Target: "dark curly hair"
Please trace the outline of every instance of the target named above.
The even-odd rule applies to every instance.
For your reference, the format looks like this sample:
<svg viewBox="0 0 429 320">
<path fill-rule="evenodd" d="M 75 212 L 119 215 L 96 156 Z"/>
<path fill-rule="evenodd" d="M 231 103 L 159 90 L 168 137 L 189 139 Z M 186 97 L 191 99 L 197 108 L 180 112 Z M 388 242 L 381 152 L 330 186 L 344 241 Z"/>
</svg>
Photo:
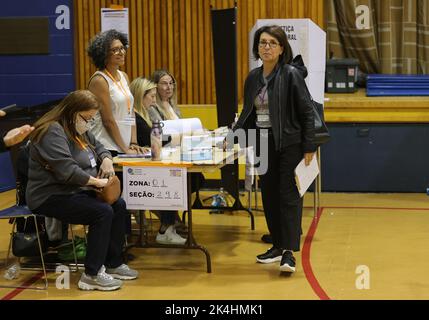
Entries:
<svg viewBox="0 0 429 320">
<path fill-rule="evenodd" d="M 120 32 L 114 29 L 113 29 L 100 33 L 99 33 L 91 40 L 89 45 L 87 49 L 87 53 L 92 60 L 95 66 L 100 70 L 104 69 L 106 66 L 106 61 L 110 47 L 113 41 L 117 40 L 121 41 L 124 47 L 128 48 L 128 40 L 126 34 Z"/>
</svg>

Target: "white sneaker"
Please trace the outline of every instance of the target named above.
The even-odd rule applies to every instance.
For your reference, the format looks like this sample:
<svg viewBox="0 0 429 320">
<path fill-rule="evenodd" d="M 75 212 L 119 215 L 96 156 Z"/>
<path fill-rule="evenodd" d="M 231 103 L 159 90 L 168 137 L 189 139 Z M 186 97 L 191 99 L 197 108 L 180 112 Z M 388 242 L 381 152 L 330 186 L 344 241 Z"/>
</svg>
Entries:
<svg viewBox="0 0 429 320">
<path fill-rule="evenodd" d="M 105 272 L 105 268 L 103 265 L 98 272 L 97 276 L 90 276 L 83 273 L 82 274 L 78 284 L 79 289 L 84 290 L 93 290 L 110 291 L 119 289 L 122 285 L 122 281 L 115 279 L 110 275 Z"/>
<path fill-rule="evenodd" d="M 137 278 L 138 277 L 138 273 L 137 271 L 130 268 L 125 264 L 123 264 L 116 268 L 106 268 L 105 272 L 113 277 L 113 278 L 123 280 L 132 280 Z"/>
<path fill-rule="evenodd" d="M 186 239 L 177 234 L 175 229 L 173 225 L 170 225 L 166 230 L 164 234 L 158 233 L 156 237 L 156 242 L 162 244 L 174 244 L 183 245 L 186 243 Z"/>
</svg>

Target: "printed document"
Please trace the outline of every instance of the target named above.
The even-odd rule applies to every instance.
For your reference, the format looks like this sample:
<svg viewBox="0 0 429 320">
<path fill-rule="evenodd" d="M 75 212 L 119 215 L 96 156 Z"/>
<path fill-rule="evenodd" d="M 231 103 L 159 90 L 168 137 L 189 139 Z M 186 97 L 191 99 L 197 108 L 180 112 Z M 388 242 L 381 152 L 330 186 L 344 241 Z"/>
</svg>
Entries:
<svg viewBox="0 0 429 320">
<path fill-rule="evenodd" d="M 303 197 L 305 193 L 320 172 L 316 156 L 314 156 L 309 166 L 305 166 L 305 160 L 303 159 L 298 165 L 295 170 L 295 178 L 297 187 L 301 197 Z"/>
</svg>

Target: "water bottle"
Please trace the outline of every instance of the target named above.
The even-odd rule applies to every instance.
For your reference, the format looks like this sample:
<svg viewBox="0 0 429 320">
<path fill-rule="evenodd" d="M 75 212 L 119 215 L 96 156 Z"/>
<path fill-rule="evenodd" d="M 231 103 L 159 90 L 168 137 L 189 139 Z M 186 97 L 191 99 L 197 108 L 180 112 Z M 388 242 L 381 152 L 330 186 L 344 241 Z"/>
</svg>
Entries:
<svg viewBox="0 0 429 320">
<path fill-rule="evenodd" d="M 159 161 L 161 160 L 162 152 L 162 128 L 163 124 L 158 121 L 154 121 L 152 127 L 150 136 L 151 140 L 151 152 L 152 160 L 155 161 Z"/>
<path fill-rule="evenodd" d="M 16 263 L 11 266 L 11 267 L 7 269 L 4 275 L 4 278 L 8 280 L 12 280 L 18 278 L 20 273 L 20 265 L 17 263 Z"/>
<path fill-rule="evenodd" d="M 219 197 L 219 206 L 221 207 L 225 207 L 227 206 L 226 199 L 226 195 L 224 191 L 224 188 L 222 187 L 220 188 Z"/>
</svg>

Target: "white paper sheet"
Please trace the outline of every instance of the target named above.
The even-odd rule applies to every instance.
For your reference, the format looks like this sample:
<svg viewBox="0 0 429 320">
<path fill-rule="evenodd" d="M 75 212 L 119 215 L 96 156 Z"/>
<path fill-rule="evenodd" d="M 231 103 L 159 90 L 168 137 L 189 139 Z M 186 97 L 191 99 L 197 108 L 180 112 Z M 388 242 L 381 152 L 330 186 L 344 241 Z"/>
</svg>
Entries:
<svg viewBox="0 0 429 320">
<path fill-rule="evenodd" d="M 119 9 L 101 8 L 101 31 L 106 31 L 111 29 L 115 29 L 120 32 L 125 33 L 128 38 L 129 30 L 129 19 L 128 8 Z"/>
<path fill-rule="evenodd" d="M 163 130 L 163 134 L 185 134 L 189 135 L 196 132 L 201 132 L 203 128 L 202 124 L 199 118 L 185 118 L 187 119 L 170 120 L 162 121 L 163 125 L 164 123 Z"/>
<path fill-rule="evenodd" d="M 171 142 L 171 146 L 180 146 L 181 142 L 181 137 L 184 135 L 192 135 L 198 133 L 203 133 L 203 127 L 201 122 L 199 118 L 185 118 L 187 119 L 170 120 L 162 121 L 163 125 L 163 135 L 170 135 L 172 138 Z"/>
<path fill-rule="evenodd" d="M 298 165 L 295 170 L 295 178 L 297 187 L 301 197 L 303 197 L 307 190 L 313 182 L 319 173 L 319 168 L 316 155 L 314 156 L 312 161 L 311 161 L 309 166 L 305 166 L 305 160 L 303 159 Z"/>
</svg>

